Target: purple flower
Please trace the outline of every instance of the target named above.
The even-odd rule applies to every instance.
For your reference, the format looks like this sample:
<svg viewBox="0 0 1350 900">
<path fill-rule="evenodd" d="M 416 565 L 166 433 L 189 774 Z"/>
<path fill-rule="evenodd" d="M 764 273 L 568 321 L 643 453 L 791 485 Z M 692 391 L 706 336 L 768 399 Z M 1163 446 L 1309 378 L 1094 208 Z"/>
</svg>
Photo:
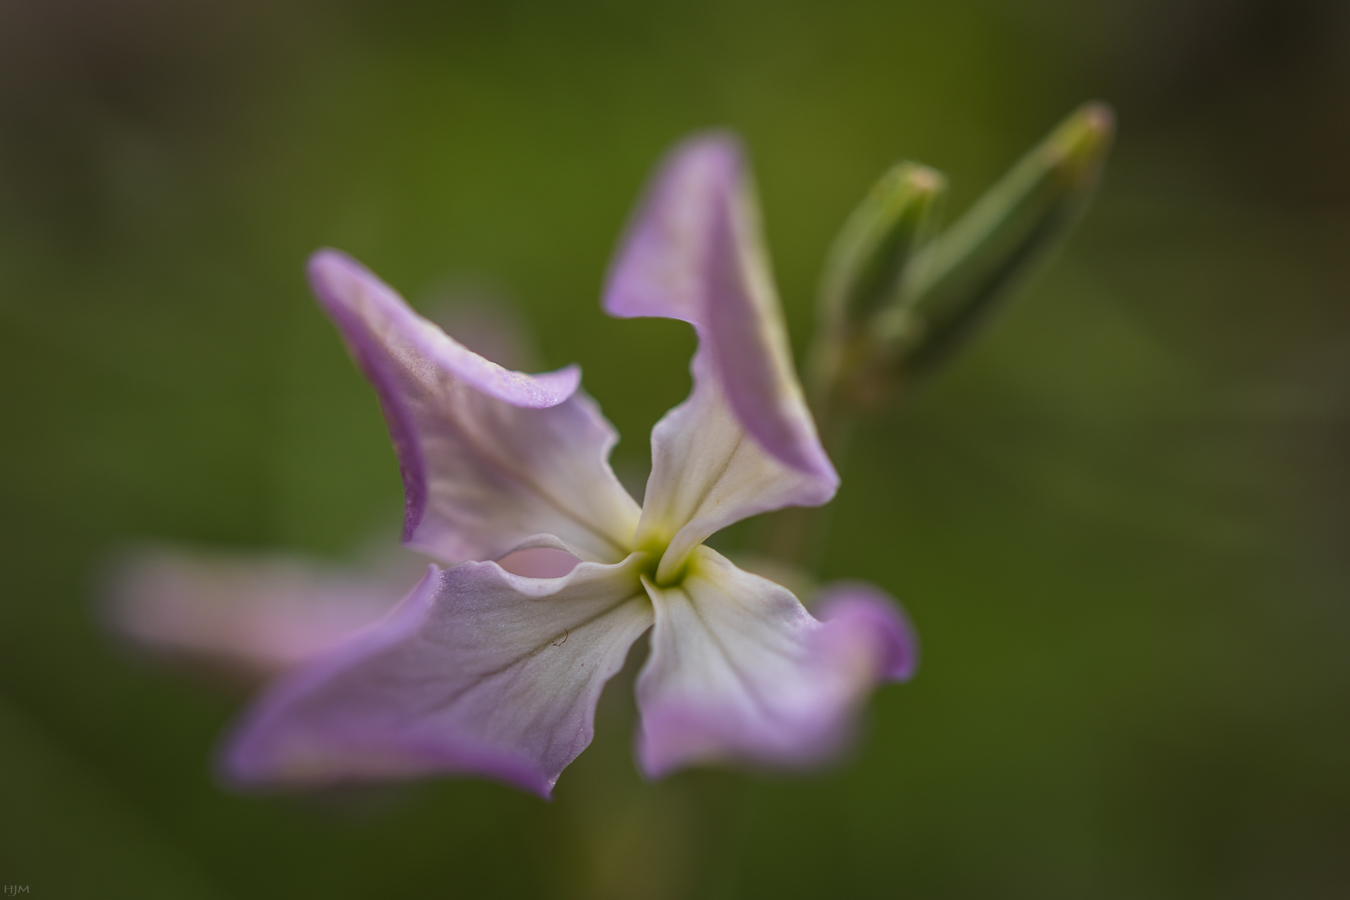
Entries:
<svg viewBox="0 0 1350 900">
<path fill-rule="evenodd" d="M 397 294 L 354 260 L 333 250 L 319 251 L 310 262 L 310 283 L 378 394 L 395 445 L 406 490 L 404 543 L 441 561 L 388 616 L 283 678 L 251 710 L 227 744 L 223 767 L 232 781 L 252 787 L 455 773 L 486 775 L 548 797 L 560 773 L 590 742 L 598 696 L 640 635 L 651 629 L 651 652 L 637 682 L 639 765 L 650 778 L 699 762 L 798 767 L 826 761 L 847 744 L 858 709 L 876 682 L 910 677 L 916 658 L 915 638 L 894 603 L 870 587 L 845 588 L 818 621 L 784 587 L 739 569 L 702 541 L 742 518 L 788 506 L 824 504 L 834 496 L 839 480 L 820 442 L 793 370 L 786 335 L 761 243 L 754 201 L 738 145 L 726 136 L 696 137 L 675 150 L 660 171 L 610 273 L 604 305 L 616 317 L 659 316 L 688 321 L 698 333 L 693 392 L 652 431 L 653 467 L 641 509 L 618 483 L 606 460 L 617 437 L 570 367 L 536 377 L 509 371 L 469 351 L 412 311 Z M 561 578 L 532 578 L 510 573 L 493 560 L 536 546 L 565 550 L 582 561 Z"/>
</svg>

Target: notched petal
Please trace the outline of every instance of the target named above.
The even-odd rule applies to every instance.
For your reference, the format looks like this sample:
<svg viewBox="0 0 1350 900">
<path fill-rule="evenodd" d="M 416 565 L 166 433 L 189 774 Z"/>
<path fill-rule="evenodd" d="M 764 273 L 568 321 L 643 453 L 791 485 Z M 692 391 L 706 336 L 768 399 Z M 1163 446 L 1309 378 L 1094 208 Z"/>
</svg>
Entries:
<svg viewBox="0 0 1350 900">
<path fill-rule="evenodd" d="M 672 317 L 696 325 L 706 319 L 709 225 L 717 215 L 715 207 L 728 203 L 728 193 L 736 189 L 742 164 L 740 144 L 731 134 L 714 132 L 695 136 L 677 145 L 660 164 L 630 224 L 611 266 L 604 295 L 604 309 L 615 317 Z"/>
<path fill-rule="evenodd" d="M 406 491 L 404 542 L 447 563 L 497 558 L 541 534 L 556 536 L 567 550 L 586 560 L 616 563 L 627 555 L 639 510 L 609 469 L 608 457 L 617 437 L 593 401 L 578 390 L 579 372 L 574 366 L 536 377 L 513 372 L 472 353 L 412 311 L 399 295 L 354 260 L 334 250 L 323 250 L 313 256 L 308 270 L 314 291 L 343 334 L 356 361 L 377 390 L 398 456 Z"/>
<path fill-rule="evenodd" d="M 711 549 L 699 547 L 691 558 L 689 574 L 678 587 L 660 588 L 647 584 L 655 612 L 651 656 L 639 677 L 637 694 L 641 717 L 636 754 L 645 773 L 653 779 L 690 764 L 739 763 L 798 769 L 829 762 L 849 746 L 861 705 L 876 683 L 907 673 L 901 616 L 883 595 L 850 595 L 823 621 L 817 620 L 784 588 L 739 569 Z"/>
<path fill-rule="evenodd" d="M 651 605 L 638 584 L 639 554 L 616 566 L 582 563 L 561 579 L 536 579 L 509 574 L 494 563 L 465 563 L 447 570 L 432 568 L 425 579 L 387 619 L 333 653 L 280 682 L 257 703 L 228 742 L 222 761 L 226 777 L 243 788 L 301 786 L 453 773 L 484 775 L 548 797 L 559 774 L 592 740 L 595 704 L 605 682 L 621 668 L 629 647 L 652 623 Z"/>
<path fill-rule="evenodd" d="M 819 440 L 794 369 L 782 315 L 763 248 L 756 203 L 738 142 L 724 134 L 692 138 L 674 150 L 661 168 L 620 249 L 606 287 L 605 309 L 617 316 L 664 316 L 690 322 L 699 335 L 699 348 L 692 365 L 695 387 L 690 399 L 667 415 L 653 433 L 653 472 L 648 487 L 641 538 L 668 538 L 689 526 L 675 543 L 686 551 L 718 529 L 741 518 L 790 505 L 818 505 L 832 498 L 839 479 Z M 669 565 L 677 568 L 684 556 L 676 553 Z"/>
<path fill-rule="evenodd" d="M 435 367 L 480 392 L 514 406 L 525 408 L 546 408 L 558 405 L 572 395 L 580 384 L 580 370 L 573 366 L 536 376 L 509 370 L 465 348 L 433 323 L 416 314 L 396 292 L 353 258 L 335 249 L 318 250 L 310 259 L 308 273 L 312 288 L 325 309 L 334 318 L 363 366 L 384 356 L 409 368 Z"/>
</svg>

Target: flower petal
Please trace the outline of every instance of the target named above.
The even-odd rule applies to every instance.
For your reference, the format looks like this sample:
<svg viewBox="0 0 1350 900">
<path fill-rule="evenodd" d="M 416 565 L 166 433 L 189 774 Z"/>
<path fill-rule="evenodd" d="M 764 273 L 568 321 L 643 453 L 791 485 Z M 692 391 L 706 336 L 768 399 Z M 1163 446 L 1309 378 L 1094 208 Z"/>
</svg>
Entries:
<svg viewBox="0 0 1350 900">
<path fill-rule="evenodd" d="M 223 761 L 227 776 L 243 786 L 306 785 L 447 773 L 474 774 L 496 778 L 547 797 L 559 774 L 592 739 L 595 706 L 604 683 L 621 668 L 629 647 L 652 623 L 651 606 L 637 583 L 641 554 L 613 567 L 581 562 L 566 578 L 531 579 L 507 573 L 494 563 L 467 562 L 443 571 L 435 568 L 387 619 L 333 653 L 279 683 L 260 700 L 228 744 Z"/>
<path fill-rule="evenodd" d="M 592 400 L 577 391 L 580 373 L 574 366 L 536 377 L 507 370 L 469 351 L 412 311 L 399 295 L 354 260 L 336 251 L 322 250 L 310 260 L 309 275 L 315 293 L 344 336 L 355 359 L 377 390 L 399 459 L 406 492 L 404 541 L 411 546 L 446 562 L 495 558 L 525 546 L 557 546 L 587 560 L 614 563 L 626 557 L 639 510 L 615 477 L 606 462 L 617 437 Z"/>
<path fill-rule="evenodd" d="M 755 202 L 738 143 L 726 134 L 693 138 L 675 149 L 660 171 L 618 254 L 607 284 L 604 308 L 615 316 L 663 316 L 690 322 L 696 329 L 700 346 L 692 364 L 695 386 L 690 398 L 667 414 L 653 431 L 653 469 L 647 491 L 638 543 L 672 539 L 658 577 L 663 581 L 675 573 L 690 549 L 717 530 L 741 518 L 790 505 L 818 506 L 833 497 L 839 479 L 819 440 L 792 363 L 786 331 L 762 245 Z"/>
<path fill-rule="evenodd" d="M 880 678 L 887 681 L 907 682 L 915 675 L 920 659 L 920 646 L 917 634 L 905 612 L 893 598 L 876 586 L 864 582 L 846 581 L 827 584 L 816 594 L 813 606 L 815 616 L 837 630 L 842 642 L 871 640 L 880 663 Z"/>
<path fill-rule="evenodd" d="M 699 546 L 691 557 L 689 573 L 678 586 L 663 589 L 645 581 L 655 612 L 651 655 L 636 684 L 641 720 L 637 751 L 644 773 L 653 778 L 690 764 L 738 762 L 800 768 L 829 761 L 848 746 L 861 704 L 873 685 L 899 672 L 896 636 L 906 631 L 893 606 L 872 596 L 840 606 L 829 621 L 817 621 L 787 589 L 741 570 L 711 549 Z"/>
<path fill-rule="evenodd" d="M 210 556 L 157 547 L 127 555 L 110 575 L 103 611 L 111 628 L 142 649 L 185 662 L 195 663 L 252 681 L 270 678 L 335 646 L 355 632 L 381 619 L 398 601 L 423 568 L 412 556 L 368 573 L 356 573 L 303 560 L 278 556 L 236 557 Z"/>
</svg>

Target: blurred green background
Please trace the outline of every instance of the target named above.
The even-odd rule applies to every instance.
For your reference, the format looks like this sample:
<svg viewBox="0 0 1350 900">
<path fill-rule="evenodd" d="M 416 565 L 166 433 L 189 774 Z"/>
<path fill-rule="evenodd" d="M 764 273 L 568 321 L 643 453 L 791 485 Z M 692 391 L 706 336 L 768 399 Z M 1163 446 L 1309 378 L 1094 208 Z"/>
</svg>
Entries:
<svg viewBox="0 0 1350 900">
<path fill-rule="evenodd" d="M 614 3 L 264 2 L 260 0 L 4 0 L 0 19 L 0 882 L 30 886 L 33 897 L 170 898 L 584 897 L 1342 897 L 1350 895 L 1350 369 L 1350 10 L 1334 0 L 1024 0 Z M 925 643 L 918 680 L 876 695 L 868 740 L 847 767 L 803 780 L 695 772 L 643 789 L 631 767 L 621 685 L 603 703 L 596 746 L 563 776 L 553 804 L 493 784 L 457 780 L 304 800 L 228 795 L 211 781 L 211 748 L 242 699 L 142 663 L 106 637 L 91 607 L 100 568 L 115 548 L 135 538 L 346 557 L 374 532 L 395 534 L 402 492 L 377 404 L 303 284 L 302 262 L 320 244 L 351 251 L 422 307 L 469 284 L 510 299 L 531 324 L 547 367 L 573 362 L 622 434 L 615 465 L 641 475 L 650 425 L 687 392 L 691 334 L 679 323 L 609 321 L 597 307 L 606 262 L 647 172 L 670 143 L 693 129 L 725 124 L 745 136 L 755 161 L 775 268 L 799 354 L 810 332 L 814 286 L 829 240 L 873 179 L 895 159 L 916 158 L 949 174 L 955 215 L 1074 105 L 1096 96 L 1116 105 L 1121 133 L 1098 200 L 1064 254 L 903 417 L 860 434 L 838 500 L 824 574 L 874 579 L 906 603 Z M 630 815 L 605 801 L 606 791 L 637 799 Z"/>
</svg>

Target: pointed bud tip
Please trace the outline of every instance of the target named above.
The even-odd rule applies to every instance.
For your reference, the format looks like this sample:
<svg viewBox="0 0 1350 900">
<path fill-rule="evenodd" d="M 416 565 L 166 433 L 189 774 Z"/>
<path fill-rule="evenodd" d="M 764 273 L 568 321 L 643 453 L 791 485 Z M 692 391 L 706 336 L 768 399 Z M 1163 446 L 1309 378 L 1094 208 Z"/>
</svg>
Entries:
<svg viewBox="0 0 1350 900">
<path fill-rule="evenodd" d="M 946 178 L 941 172 L 925 165 L 908 160 L 894 164 L 874 185 L 871 192 L 872 197 L 892 200 L 911 197 L 916 194 L 921 195 L 936 194 L 946 189 Z"/>
<path fill-rule="evenodd" d="M 907 174 L 907 183 L 913 191 L 923 194 L 936 194 L 945 188 L 946 180 L 944 176 L 936 170 L 922 165 L 915 165 Z"/>
<path fill-rule="evenodd" d="M 1109 138 L 1115 131 L 1115 112 L 1110 105 L 1102 101 L 1091 101 L 1081 106 L 1075 116 L 1080 119 L 1087 130 L 1097 133 L 1101 137 Z"/>
<path fill-rule="evenodd" d="M 1111 107 L 1102 101 L 1093 101 L 1083 105 L 1060 124 L 1042 146 L 1045 160 L 1049 166 L 1066 174 L 1075 184 L 1084 178 L 1091 180 L 1099 169 L 1110 147 L 1115 132 L 1115 115 Z"/>
</svg>

